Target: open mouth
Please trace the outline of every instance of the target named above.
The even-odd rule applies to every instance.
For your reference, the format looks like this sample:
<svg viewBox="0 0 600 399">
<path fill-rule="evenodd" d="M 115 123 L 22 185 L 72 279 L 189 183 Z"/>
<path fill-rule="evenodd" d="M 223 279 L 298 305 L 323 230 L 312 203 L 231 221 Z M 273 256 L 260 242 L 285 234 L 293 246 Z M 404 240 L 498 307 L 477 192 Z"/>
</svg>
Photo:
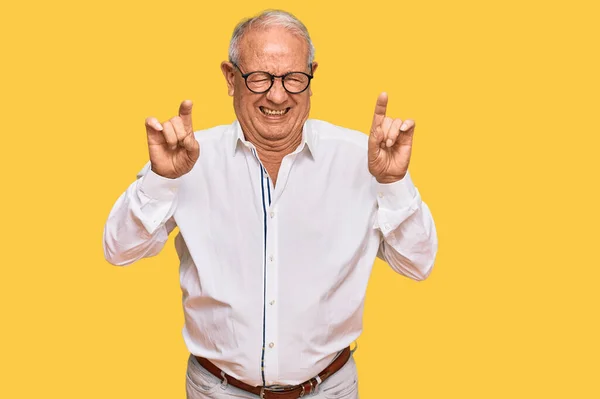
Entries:
<svg viewBox="0 0 600 399">
<path fill-rule="evenodd" d="M 269 116 L 282 116 L 286 114 L 290 109 L 290 107 L 278 110 L 271 109 L 261 106 L 259 108 L 264 115 Z"/>
</svg>

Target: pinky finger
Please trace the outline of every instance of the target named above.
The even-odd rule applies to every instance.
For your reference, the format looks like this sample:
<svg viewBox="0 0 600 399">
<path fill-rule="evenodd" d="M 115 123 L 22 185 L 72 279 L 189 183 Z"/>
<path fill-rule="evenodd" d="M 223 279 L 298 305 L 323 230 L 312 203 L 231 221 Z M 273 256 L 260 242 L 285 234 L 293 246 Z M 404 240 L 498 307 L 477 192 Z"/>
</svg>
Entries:
<svg viewBox="0 0 600 399">
<path fill-rule="evenodd" d="M 414 128 L 415 124 L 414 120 L 408 119 L 406 120 L 405 120 L 400 129 L 403 132 L 409 131 L 410 129 Z"/>
</svg>

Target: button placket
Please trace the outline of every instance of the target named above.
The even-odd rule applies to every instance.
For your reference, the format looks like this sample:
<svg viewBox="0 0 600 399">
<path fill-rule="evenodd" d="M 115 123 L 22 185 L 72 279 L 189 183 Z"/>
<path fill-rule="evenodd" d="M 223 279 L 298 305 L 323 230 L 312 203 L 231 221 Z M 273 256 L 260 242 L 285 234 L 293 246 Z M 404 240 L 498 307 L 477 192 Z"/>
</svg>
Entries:
<svg viewBox="0 0 600 399">
<path fill-rule="evenodd" d="M 273 201 L 270 208 L 267 212 L 267 240 L 266 257 L 267 261 L 266 270 L 267 274 L 266 285 L 265 310 L 266 314 L 265 349 L 265 379 L 268 381 L 274 381 L 279 379 L 278 352 L 277 344 L 278 338 L 278 328 L 279 320 L 276 303 L 276 299 L 278 294 L 278 268 L 279 262 L 277 250 L 278 242 L 278 223 L 277 212 Z"/>
</svg>

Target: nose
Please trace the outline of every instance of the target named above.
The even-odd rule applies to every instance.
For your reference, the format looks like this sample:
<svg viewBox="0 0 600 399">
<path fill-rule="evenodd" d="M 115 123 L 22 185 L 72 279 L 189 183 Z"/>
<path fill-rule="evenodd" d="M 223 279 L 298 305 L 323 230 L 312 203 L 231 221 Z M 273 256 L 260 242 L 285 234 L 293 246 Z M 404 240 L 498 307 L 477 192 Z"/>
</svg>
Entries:
<svg viewBox="0 0 600 399">
<path fill-rule="evenodd" d="M 276 104 L 282 104 L 287 98 L 287 93 L 283 86 L 282 78 L 275 78 L 273 85 L 267 93 L 267 99 L 272 102 Z"/>
</svg>

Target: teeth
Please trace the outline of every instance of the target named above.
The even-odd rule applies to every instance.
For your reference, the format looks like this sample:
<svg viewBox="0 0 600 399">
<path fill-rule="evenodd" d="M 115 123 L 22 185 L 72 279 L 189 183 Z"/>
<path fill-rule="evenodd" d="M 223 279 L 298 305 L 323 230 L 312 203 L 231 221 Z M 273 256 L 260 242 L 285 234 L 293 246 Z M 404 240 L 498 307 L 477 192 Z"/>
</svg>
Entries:
<svg viewBox="0 0 600 399">
<path fill-rule="evenodd" d="M 268 115 L 282 115 L 286 113 L 287 111 L 287 109 L 279 110 L 273 110 L 262 107 L 261 108 L 262 112 Z"/>
</svg>

